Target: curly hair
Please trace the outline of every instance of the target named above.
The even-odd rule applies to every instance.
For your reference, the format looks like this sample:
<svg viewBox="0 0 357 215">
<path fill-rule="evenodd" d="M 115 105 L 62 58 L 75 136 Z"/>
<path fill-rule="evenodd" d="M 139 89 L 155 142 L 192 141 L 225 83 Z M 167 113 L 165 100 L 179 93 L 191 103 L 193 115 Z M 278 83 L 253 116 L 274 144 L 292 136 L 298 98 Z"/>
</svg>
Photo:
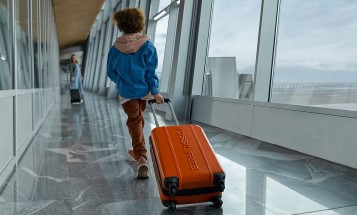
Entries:
<svg viewBox="0 0 357 215">
<path fill-rule="evenodd" d="M 125 34 L 138 33 L 144 30 L 145 24 L 145 17 L 144 13 L 141 9 L 137 8 L 127 8 L 116 12 L 113 16 L 113 21 L 117 23 L 116 24 L 119 30 L 125 33 Z"/>
</svg>

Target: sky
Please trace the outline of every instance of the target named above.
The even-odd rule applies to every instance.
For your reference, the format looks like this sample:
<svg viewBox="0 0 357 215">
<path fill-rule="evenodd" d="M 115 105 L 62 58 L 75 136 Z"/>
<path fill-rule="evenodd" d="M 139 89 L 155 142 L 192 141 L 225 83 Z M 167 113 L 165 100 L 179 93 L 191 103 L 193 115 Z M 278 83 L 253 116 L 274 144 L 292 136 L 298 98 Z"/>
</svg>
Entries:
<svg viewBox="0 0 357 215">
<path fill-rule="evenodd" d="M 283 65 L 291 65 L 302 66 L 315 69 L 334 70 L 352 70 L 356 71 L 357 41 L 357 1 L 343 0 L 311 0 L 307 1 L 302 4 L 297 1 L 283 0 L 281 6 L 281 12 L 279 22 L 278 44 L 277 53 L 277 63 Z"/>
<path fill-rule="evenodd" d="M 346 82 L 357 82 L 357 39 L 356 35 L 357 31 L 357 1 L 345 0 L 311 0 L 307 1 L 302 4 L 298 1 L 286 0 L 282 0 L 280 10 L 279 25 L 274 75 L 277 82 L 283 82 L 290 76 L 294 79 L 304 82 L 331 82 L 335 81 Z M 296 74 L 300 70 L 302 74 Z"/>
<path fill-rule="evenodd" d="M 254 73 L 254 66 L 256 57 L 256 53 L 258 37 L 261 4 L 261 0 L 215 0 L 214 4 L 210 40 L 209 57 L 229 57 L 236 56 L 236 64 L 238 72 L 243 69 L 250 67 L 250 73 Z"/>
</svg>

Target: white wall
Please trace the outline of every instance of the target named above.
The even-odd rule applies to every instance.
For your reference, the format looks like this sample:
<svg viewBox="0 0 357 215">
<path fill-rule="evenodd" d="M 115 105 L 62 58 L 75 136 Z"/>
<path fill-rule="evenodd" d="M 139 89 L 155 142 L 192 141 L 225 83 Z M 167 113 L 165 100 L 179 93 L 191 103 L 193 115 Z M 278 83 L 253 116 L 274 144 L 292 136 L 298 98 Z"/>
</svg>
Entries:
<svg viewBox="0 0 357 215">
<path fill-rule="evenodd" d="M 37 91 L 33 93 L 33 111 L 34 109 L 33 115 L 34 125 L 35 127 L 39 125 L 41 117 L 41 106 L 40 91 Z"/>
<path fill-rule="evenodd" d="M 59 92 L 54 90 L 54 88 L 47 88 L 43 89 L 37 89 L 19 90 L 19 94 L 15 95 L 9 94 L 9 96 L 0 96 L 0 108 L 1 106 L 0 116 L 0 187 L 12 171 L 14 167 L 16 159 L 21 159 L 22 154 L 24 153 L 31 141 L 54 104 Z M 14 120 L 13 118 L 15 110 L 16 114 L 16 130 L 17 134 L 16 141 L 16 150 L 14 153 Z M 14 101 L 16 97 L 16 108 L 14 109 Z M 32 101 L 32 95 L 34 98 Z M 16 158 L 14 155 L 16 152 Z"/>
<path fill-rule="evenodd" d="M 13 100 L 12 96 L 7 98 L 0 98 L 0 105 L 1 109 L 0 114 L 0 164 L 0 175 L 3 170 L 6 166 L 9 161 L 13 156 Z"/>
<path fill-rule="evenodd" d="M 252 105 L 243 104 L 233 100 L 228 100 L 199 96 L 195 96 L 193 100 L 192 115 L 193 120 L 215 126 L 260 140 L 307 154 L 352 167 L 357 169 L 357 161 L 356 157 L 357 147 L 357 114 L 349 111 L 318 109 L 320 108 L 273 104 L 271 103 L 256 102 Z"/>
<path fill-rule="evenodd" d="M 192 115 L 193 120 L 201 122 L 221 128 L 230 131 L 238 133 L 249 136 L 250 132 L 251 114 L 251 106 L 249 102 L 209 97 L 199 96 L 195 96 L 193 100 Z"/>
<path fill-rule="evenodd" d="M 17 118 L 17 147 L 16 145 L 17 151 L 25 142 L 29 135 L 30 136 L 33 129 L 32 128 L 32 94 L 28 93 L 23 95 L 18 95 L 17 100 L 17 110 L 16 108 Z"/>
</svg>

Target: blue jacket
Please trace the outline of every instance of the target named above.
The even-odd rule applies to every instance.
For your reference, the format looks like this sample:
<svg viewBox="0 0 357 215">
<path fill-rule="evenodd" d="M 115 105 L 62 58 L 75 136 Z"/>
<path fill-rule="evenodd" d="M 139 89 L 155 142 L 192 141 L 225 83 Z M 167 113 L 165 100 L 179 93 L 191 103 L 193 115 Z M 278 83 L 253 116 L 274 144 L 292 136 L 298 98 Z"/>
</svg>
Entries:
<svg viewBox="0 0 357 215">
<path fill-rule="evenodd" d="M 128 99 L 138 99 L 143 97 L 149 93 L 150 91 L 153 96 L 159 93 L 159 83 L 158 78 L 155 71 L 157 67 L 158 63 L 158 59 L 156 49 L 151 41 L 147 41 L 134 53 L 125 53 L 121 51 L 114 45 L 111 48 L 108 54 L 107 67 L 107 74 L 110 79 L 117 84 L 118 91 L 121 96 Z"/>
</svg>

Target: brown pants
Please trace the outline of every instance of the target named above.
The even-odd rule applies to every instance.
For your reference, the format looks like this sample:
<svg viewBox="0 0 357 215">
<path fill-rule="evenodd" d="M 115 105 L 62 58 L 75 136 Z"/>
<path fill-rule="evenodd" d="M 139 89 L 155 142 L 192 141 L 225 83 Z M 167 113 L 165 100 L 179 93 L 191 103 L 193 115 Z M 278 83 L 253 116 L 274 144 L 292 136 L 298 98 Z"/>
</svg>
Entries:
<svg viewBox="0 0 357 215">
<path fill-rule="evenodd" d="M 135 156 L 136 160 L 137 159 L 141 156 L 145 157 L 147 159 L 146 155 L 147 151 L 145 145 L 145 140 L 143 128 L 144 128 L 144 118 L 143 114 L 146 108 L 146 101 L 144 100 L 136 99 L 132 99 L 132 100 L 125 102 L 122 106 L 124 110 L 128 117 L 126 124 L 128 128 L 132 141 L 132 145 Z"/>
</svg>

